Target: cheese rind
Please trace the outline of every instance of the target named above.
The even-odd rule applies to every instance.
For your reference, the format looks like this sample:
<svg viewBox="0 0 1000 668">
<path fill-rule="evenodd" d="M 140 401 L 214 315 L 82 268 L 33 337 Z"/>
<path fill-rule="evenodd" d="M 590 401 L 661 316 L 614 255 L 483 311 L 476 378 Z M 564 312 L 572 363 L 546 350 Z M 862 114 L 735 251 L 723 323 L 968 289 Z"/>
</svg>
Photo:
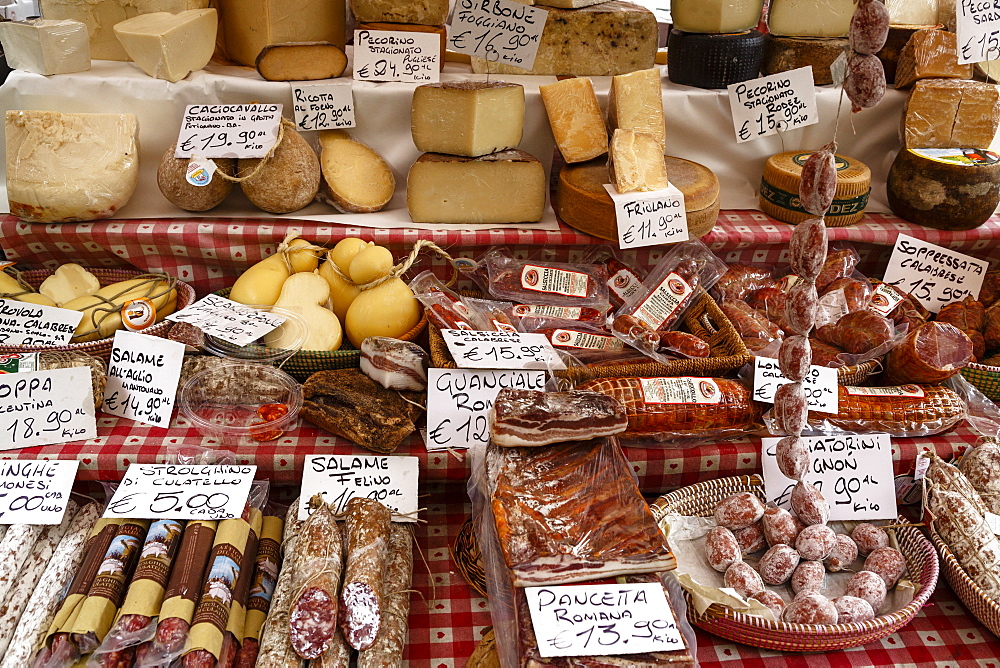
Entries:
<svg viewBox="0 0 1000 668">
<path fill-rule="evenodd" d="M 533 65 L 530 70 L 473 57 L 472 64 L 474 73 L 567 75 L 580 76 L 610 76 L 653 67 L 657 49 L 658 29 L 655 17 L 651 11 L 634 4 L 617 0 L 578 9 L 547 8 L 548 15 Z"/>
<path fill-rule="evenodd" d="M 90 58 L 97 59 L 128 61 L 128 55 L 114 34 L 113 27 L 120 22 L 143 13 L 160 12 L 176 13 L 187 10 L 207 8 L 210 0 L 40 0 L 40 9 L 45 19 L 71 19 L 83 22 L 87 27 L 90 44 Z"/>
<path fill-rule="evenodd" d="M 620 128 L 651 134 L 658 138 L 662 152 L 665 147 L 665 119 L 662 101 L 661 73 L 658 67 L 613 77 L 609 93 L 608 102 L 607 124 L 610 131 Z"/>
<path fill-rule="evenodd" d="M 910 38 L 901 52 L 897 64 L 895 83 L 895 88 L 907 88 L 919 79 L 930 78 L 946 78 L 971 79 L 973 70 L 972 64 L 958 64 L 957 39 L 955 34 L 944 30 L 929 29 L 916 31 Z"/>
<path fill-rule="evenodd" d="M 216 10 L 211 8 L 190 10 L 175 14 L 160 12 L 140 15 L 117 24 L 114 28 L 115 34 L 135 64 L 152 77 L 174 82 L 184 78 L 191 72 L 203 69 L 211 59 L 214 52 L 218 21 Z"/>
<path fill-rule="evenodd" d="M 765 40 L 764 56 L 761 73 L 767 75 L 788 71 L 806 66 L 811 67 L 815 85 L 833 84 L 832 64 L 843 54 L 848 53 L 849 41 L 845 38 L 797 38 L 766 35 Z"/>
<path fill-rule="evenodd" d="M 230 58 L 240 64 L 253 67 L 260 52 L 266 45 L 290 42 L 330 42 L 343 49 L 345 45 L 346 6 L 344 2 L 332 2 L 328 0 L 297 0 L 292 11 L 287 0 L 219 0 L 226 50 Z"/>
<path fill-rule="evenodd" d="M 523 85 L 503 82 L 461 81 L 421 85 L 414 90 L 411 108 L 411 130 L 414 143 L 420 151 L 475 157 L 514 148 L 520 143 L 523 132 L 525 103 Z"/>
<path fill-rule="evenodd" d="M 546 8 L 575 9 L 587 7 L 603 3 L 608 0 L 538 0 L 537 5 Z"/>
<path fill-rule="evenodd" d="M 422 154 L 410 169 L 407 181 L 407 206 L 411 220 L 418 223 L 449 223 L 494 224 L 526 222 L 536 222 L 541 219 L 544 209 L 547 180 L 543 166 L 535 157 L 521 150 L 510 150 L 473 158 L 430 153 Z"/>
<path fill-rule="evenodd" d="M 138 175 L 138 122 L 133 114 L 91 114 L 25 110 L 5 112 L 7 192 L 11 213 L 26 221 L 47 223 L 96 220 L 109 217 L 127 203 L 136 186 Z"/>
<path fill-rule="evenodd" d="M 767 20 L 768 28 L 771 34 L 784 36 L 803 37 L 842 37 L 848 34 L 855 7 L 854 0 L 772 0 Z"/>
<path fill-rule="evenodd" d="M 88 70 L 91 66 L 89 37 L 86 26 L 81 21 L 69 20 L 36 19 L 23 22 L 0 21 L 0 40 L 7 63 L 12 68 L 43 75 L 64 74 Z"/>
<path fill-rule="evenodd" d="M 375 22 L 404 23 L 430 25 L 444 25 L 447 21 L 449 10 L 449 0 L 350 0 L 351 9 L 359 22 Z"/>
<path fill-rule="evenodd" d="M 1000 126 L 1000 94 L 996 86 L 974 81 L 950 79 L 924 79 L 916 82 L 907 102 L 901 126 L 901 140 L 905 148 L 979 148 L 991 145 Z"/>
<path fill-rule="evenodd" d="M 669 187 L 662 146 L 654 135 L 622 129 L 616 129 L 613 135 L 610 146 L 608 166 L 609 173 L 617 191 L 621 193 L 654 191 Z"/>
<path fill-rule="evenodd" d="M 565 161 L 569 163 L 582 162 L 602 155 L 607 152 L 608 142 L 607 131 L 591 80 L 584 78 L 573 78 L 540 86 L 539 89 L 555 141 Z"/>
<path fill-rule="evenodd" d="M 674 28 L 687 32 L 702 33 L 733 33 L 742 32 L 756 27 L 760 21 L 763 5 L 763 0 L 671 0 L 670 7 Z"/>
</svg>

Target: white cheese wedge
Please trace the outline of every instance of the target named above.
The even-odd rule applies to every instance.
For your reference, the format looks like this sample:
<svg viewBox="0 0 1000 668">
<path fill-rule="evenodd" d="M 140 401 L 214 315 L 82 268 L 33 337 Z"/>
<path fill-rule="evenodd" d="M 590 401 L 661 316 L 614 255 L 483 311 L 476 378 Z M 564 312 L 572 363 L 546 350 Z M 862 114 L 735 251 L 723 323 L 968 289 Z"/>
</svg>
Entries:
<svg viewBox="0 0 1000 668">
<path fill-rule="evenodd" d="M 848 34 L 851 20 L 856 6 L 853 0 L 772 0 L 767 21 L 770 32 L 776 35 L 802 37 L 842 37 Z"/>
<path fill-rule="evenodd" d="M 64 74 L 89 70 L 91 66 L 89 37 L 86 26 L 79 21 L 68 20 L 35 19 L 23 22 L 0 22 L 0 39 L 8 65 L 12 68 L 43 75 Z"/>
<path fill-rule="evenodd" d="M 670 7 L 673 27 L 686 32 L 703 33 L 734 33 L 746 31 L 757 26 L 762 14 L 763 0 L 671 0 Z"/>
<path fill-rule="evenodd" d="M 6 112 L 5 125 L 7 189 L 11 214 L 32 222 L 60 222 L 85 221 L 108 218 L 128 202 L 136 186 L 138 175 L 138 121 L 133 114 L 95 114 L 21 110 Z"/>
<path fill-rule="evenodd" d="M 289 0 L 219 0 L 226 51 L 231 59 L 243 65 L 254 66 L 259 53 L 266 45 L 290 42 L 330 42 L 343 49 L 345 45 L 346 8 L 344 1 L 318 0 L 297 0 L 293 3 Z"/>
<path fill-rule="evenodd" d="M 522 139 L 525 104 L 523 85 L 503 82 L 462 81 L 420 85 L 414 91 L 411 109 L 411 127 L 414 144 L 421 152 L 434 152 L 473 157 L 517 147 Z"/>
<path fill-rule="evenodd" d="M 216 9 L 189 10 L 176 14 L 161 12 L 140 15 L 117 24 L 114 28 L 115 33 L 128 54 L 138 67 L 152 77 L 174 82 L 184 78 L 191 72 L 203 69 L 209 62 L 214 52 L 218 21 Z"/>
<path fill-rule="evenodd" d="M 608 99 L 608 110 L 607 119 L 609 132 L 619 128 L 652 134 L 657 137 L 661 147 L 661 154 L 665 146 L 665 118 L 662 101 L 661 73 L 659 68 L 653 68 L 613 77 Z"/>
<path fill-rule="evenodd" d="M 891 25 L 933 25 L 938 24 L 939 0 L 886 0 L 885 4 L 888 11 Z"/>
<path fill-rule="evenodd" d="M 616 129 L 613 135 L 609 152 L 609 174 L 619 194 L 638 191 L 647 192 L 667 188 L 669 184 L 664 158 L 663 149 L 654 135 L 622 129 Z"/>
</svg>

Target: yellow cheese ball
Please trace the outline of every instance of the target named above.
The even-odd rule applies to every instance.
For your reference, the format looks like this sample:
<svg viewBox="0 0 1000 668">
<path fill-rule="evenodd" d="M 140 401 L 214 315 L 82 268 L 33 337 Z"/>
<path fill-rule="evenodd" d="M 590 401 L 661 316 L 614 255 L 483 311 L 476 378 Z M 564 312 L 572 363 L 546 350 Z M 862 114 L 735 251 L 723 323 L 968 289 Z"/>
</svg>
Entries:
<svg viewBox="0 0 1000 668">
<path fill-rule="evenodd" d="M 364 248 L 373 245 L 373 242 L 366 242 L 359 238 L 345 238 L 336 244 L 330 253 L 329 256 L 336 264 L 339 269 L 346 275 L 348 274 L 350 265 L 355 256 Z"/>
<path fill-rule="evenodd" d="M 363 285 L 387 275 L 391 271 L 394 264 L 393 256 L 389 250 L 380 246 L 371 246 L 363 249 L 355 256 L 350 265 L 349 276 L 356 285 Z"/>
<path fill-rule="evenodd" d="M 408 286 L 398 278 L 393 278 L 380 285 L 363 291 L 353 300 L 347 312 L 344 325 L 349 341 L 359 349 L 364 339 L 370 336 L 378 336 L 398 338 L 416 326 L 421 317 L 421 307 Z"/>
</svg>

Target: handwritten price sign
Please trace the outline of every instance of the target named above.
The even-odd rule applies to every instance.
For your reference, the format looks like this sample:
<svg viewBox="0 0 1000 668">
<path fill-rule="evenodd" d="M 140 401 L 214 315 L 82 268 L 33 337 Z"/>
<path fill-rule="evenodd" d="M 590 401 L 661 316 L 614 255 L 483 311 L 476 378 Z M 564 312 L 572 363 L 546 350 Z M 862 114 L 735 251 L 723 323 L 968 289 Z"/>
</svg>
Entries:
<svg viewBox="0 0 1000 668">
<path fill-rule="evenodd" d="M 62 520 L 79 464 L 79 460 L 65 460 L 51 461 L 15 460 L 3 462 L 0 468 L 0 524 L 59 524 Z"/>
<path fill-rule="evenodd" d="M 993 0 L 961 0 L 955 3 L 956 15 L 956 28 L 959 64 L 973 63 L 1000 58 L 1000 6 Z"/>
<path fill-rule="evenodd" d="M 202 519 L 219 520 L 241 517 L 256 470 L 255 465 L 197 465 L 131 464 L 108 505 L 103 517 L 110 518 L 122 517 L 140 519 Z"/>
<path fill-rule="evenodd" d="M 115 336 L 111 359 L 107 374 L 108 379 L 102 411 L 155 426 L 165 427 L 169 426 L 184 355 L 185 345 L 179 342 L 126 331 L 117 331 Z"/>
<path fill-rule="evenodd" d="M 818 123 L 819 116 L 815 98 L 815 90 L 811 66 L 801 68 L 731 85 L 728 89 L 734 125 L 738 143 L 749 141 L 777 133 Z"/>
<path fill-rule="evenodd" d="M 443 337 L 458 367 L 463 368 L 508 369 L 566 369 L 565 365 L 545 335 L 530 333 L 458 330 L 442 330 Z"/>
<path fill-rule="evenodd" d="M 176 313 L 170 315 L 165 319 L 177 322 L 184 322 L 200 328 L 207 334 L 239 346 L 246 346 L 285 323 L 286 318 L 278 314 L 256 310 L 216 295 L 208 295 L 202 299 Z"/>
<path fill-rule="evenodd" d="M 813 365 L 803 383 L 803 387 L 810 410 L 834 414 L 838 413 L 838 390 L 837 369 Z M 757 356 L 755 360 L 753 385 L 754 389 L 754 399 L 762 402 L 773 403 L 777 388 L 791 382 L 781 374 L 777 359 Z"/>
<path fill-rule="evenodd" d="M 491 61 L 530 70 L 533 65 L 548 14 L 546 10 L 517 3 L 510 0 L 458 0 L 451 27 L 449 45 L 452 50 Z"/>
<path fill-rule="evenodd" d="M 282 112 L 282 104 L 248 104 L 243 105 L 190 105 L 186 107 L 174 155 L 178 158 L 197 156 L 204 158 L 263 158 L 276 143 Z"/>
<path fill-rule="evenodd" d="M 72 310 L 5 299 L 0 299 L 0 345 L 53 346 L 68 344 L 83 316 L 81 312 Z"/>
<path fill-rule="evenodd" d="M 0 375 L 0 449 L 12 449 L 54 444 L 96 438 L 96 424 L 90 367 L 74 367 L 31 372 Z"/>
<path fill-rule="evenodd" d="M 684 195 L 673 183 L 664 189 L 648 192 L 618 193 L 613 184 L 605 184 L 605 188 L 611 197 L 615 205 L 619 244 L 620 249 L 633 248 L 685 241 L 689 239 Z"/>
<path fill-rule="evenodd" d="M 304 131 L 354 128 L 355 124 L 353 88 L 350 84 L 318 83 L 320 84 L 293 84 L 292 89 L 296 127 Z"/>
<path fill-rule="evenodd" d="M 339 516 L 345 514 L 347 503 L 354 497 L 365 497 L 378 500 L 392 510 L 394 521 L 417 522 L 417 505 L 418 457 L 395 456 L 313 455 L 306 458 L 302 481 L 298 514 L 299 520 L 306 520 L 311 513 L 308 502 L 316 494 L 323 494 L 325 500 L 333 505 L 335 514 Z"/>
<path fill-rule="evenodd" d="M 945 305 L 963 299 L 967 296 L 978 297 L 989 263 L 970 256 L 899 233 L 883 279 L 886 283 L 909 293 L 931 312 L 936 313 Z"/>
<path fill-rule="evenodd" d="M 355 30 L 353 79 L 364 81 L 427 83 L 436 83 L 440 78 L 441 39 L 437 33 Z"/>
</svg>

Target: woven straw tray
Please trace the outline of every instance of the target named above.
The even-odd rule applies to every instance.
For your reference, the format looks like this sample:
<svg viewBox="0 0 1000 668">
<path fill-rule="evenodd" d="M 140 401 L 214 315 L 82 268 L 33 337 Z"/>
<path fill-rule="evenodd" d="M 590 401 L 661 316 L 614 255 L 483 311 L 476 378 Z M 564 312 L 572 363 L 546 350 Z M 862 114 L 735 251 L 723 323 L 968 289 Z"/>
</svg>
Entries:
<svg viewBox="0 0 1000 668">
<path fill-rule="evenodd" d="M 971 363 L 961 370 L 962 375 L 981 392 L 990 399 L 994 401 L 1000 400 L 1000 367 L 987 365 L 976 363 Z"/>
<path fill-rule="evenodd" d="M 982 590 L 967 574 L 947 545 L 936 531 L 930 529 L 931 542 L 941 555 L 941 569 L 946 579 L 960 599 L 973 615 L 985 626 L 1000 638 L 1000 604 L 985 594 Z"/>
<path fill-rule="evenodd" d="M 51 347 L 0 345 L 0 353 L 58 351 L 86 353 L 109 362 L 115 337 L 111 336 L 103 339 Z M 87 268 L 98 279 L 102 287 L 118 282 L 148 275 L 143 272 L 133 270 L 94 268 Z M 176 281 L 177 303 L 175 311 L 179 311 L 195 301 L 195 292 L 191 286 L 181 281 Z M 48 270 L 27 270 L 20 272 L 19 276 L 36 290 L 47 277 L 54 273 Z M 165 337 L 173 323 L 167 321 L 163 321 L 145 329 L 142 333 L 159 337 Z"/>
<path fill-rule="evenodd" d="M 690 597 L 686 594 L 689 621 L 707 631 L 735 642 L 768 649 L 797 652 L 810 652 L 839 650 L 867 644 L 888 636 L 911 621 L 931 596 L 937 583 L 939 571 L 937 555 L 932 545 L 915 526 L 894 529 L 900 549 L 906 559 L 910 579 L 918 588 L 913 600 L 901 609 L 864 623 L 829 625 L 809 625 L 774 622 L 758 617 L 737 612 L 715 603 L 701 615 L 697 613 Z M 693 485 L 660 497 L 650 507 L 658 521 L 668 514 L 695 516 L 711 516 L 718 502 L 734 493 L 751 491 L 764 501 L 763 478 L 755 475 L 724 478 Z"/>
</svg>

